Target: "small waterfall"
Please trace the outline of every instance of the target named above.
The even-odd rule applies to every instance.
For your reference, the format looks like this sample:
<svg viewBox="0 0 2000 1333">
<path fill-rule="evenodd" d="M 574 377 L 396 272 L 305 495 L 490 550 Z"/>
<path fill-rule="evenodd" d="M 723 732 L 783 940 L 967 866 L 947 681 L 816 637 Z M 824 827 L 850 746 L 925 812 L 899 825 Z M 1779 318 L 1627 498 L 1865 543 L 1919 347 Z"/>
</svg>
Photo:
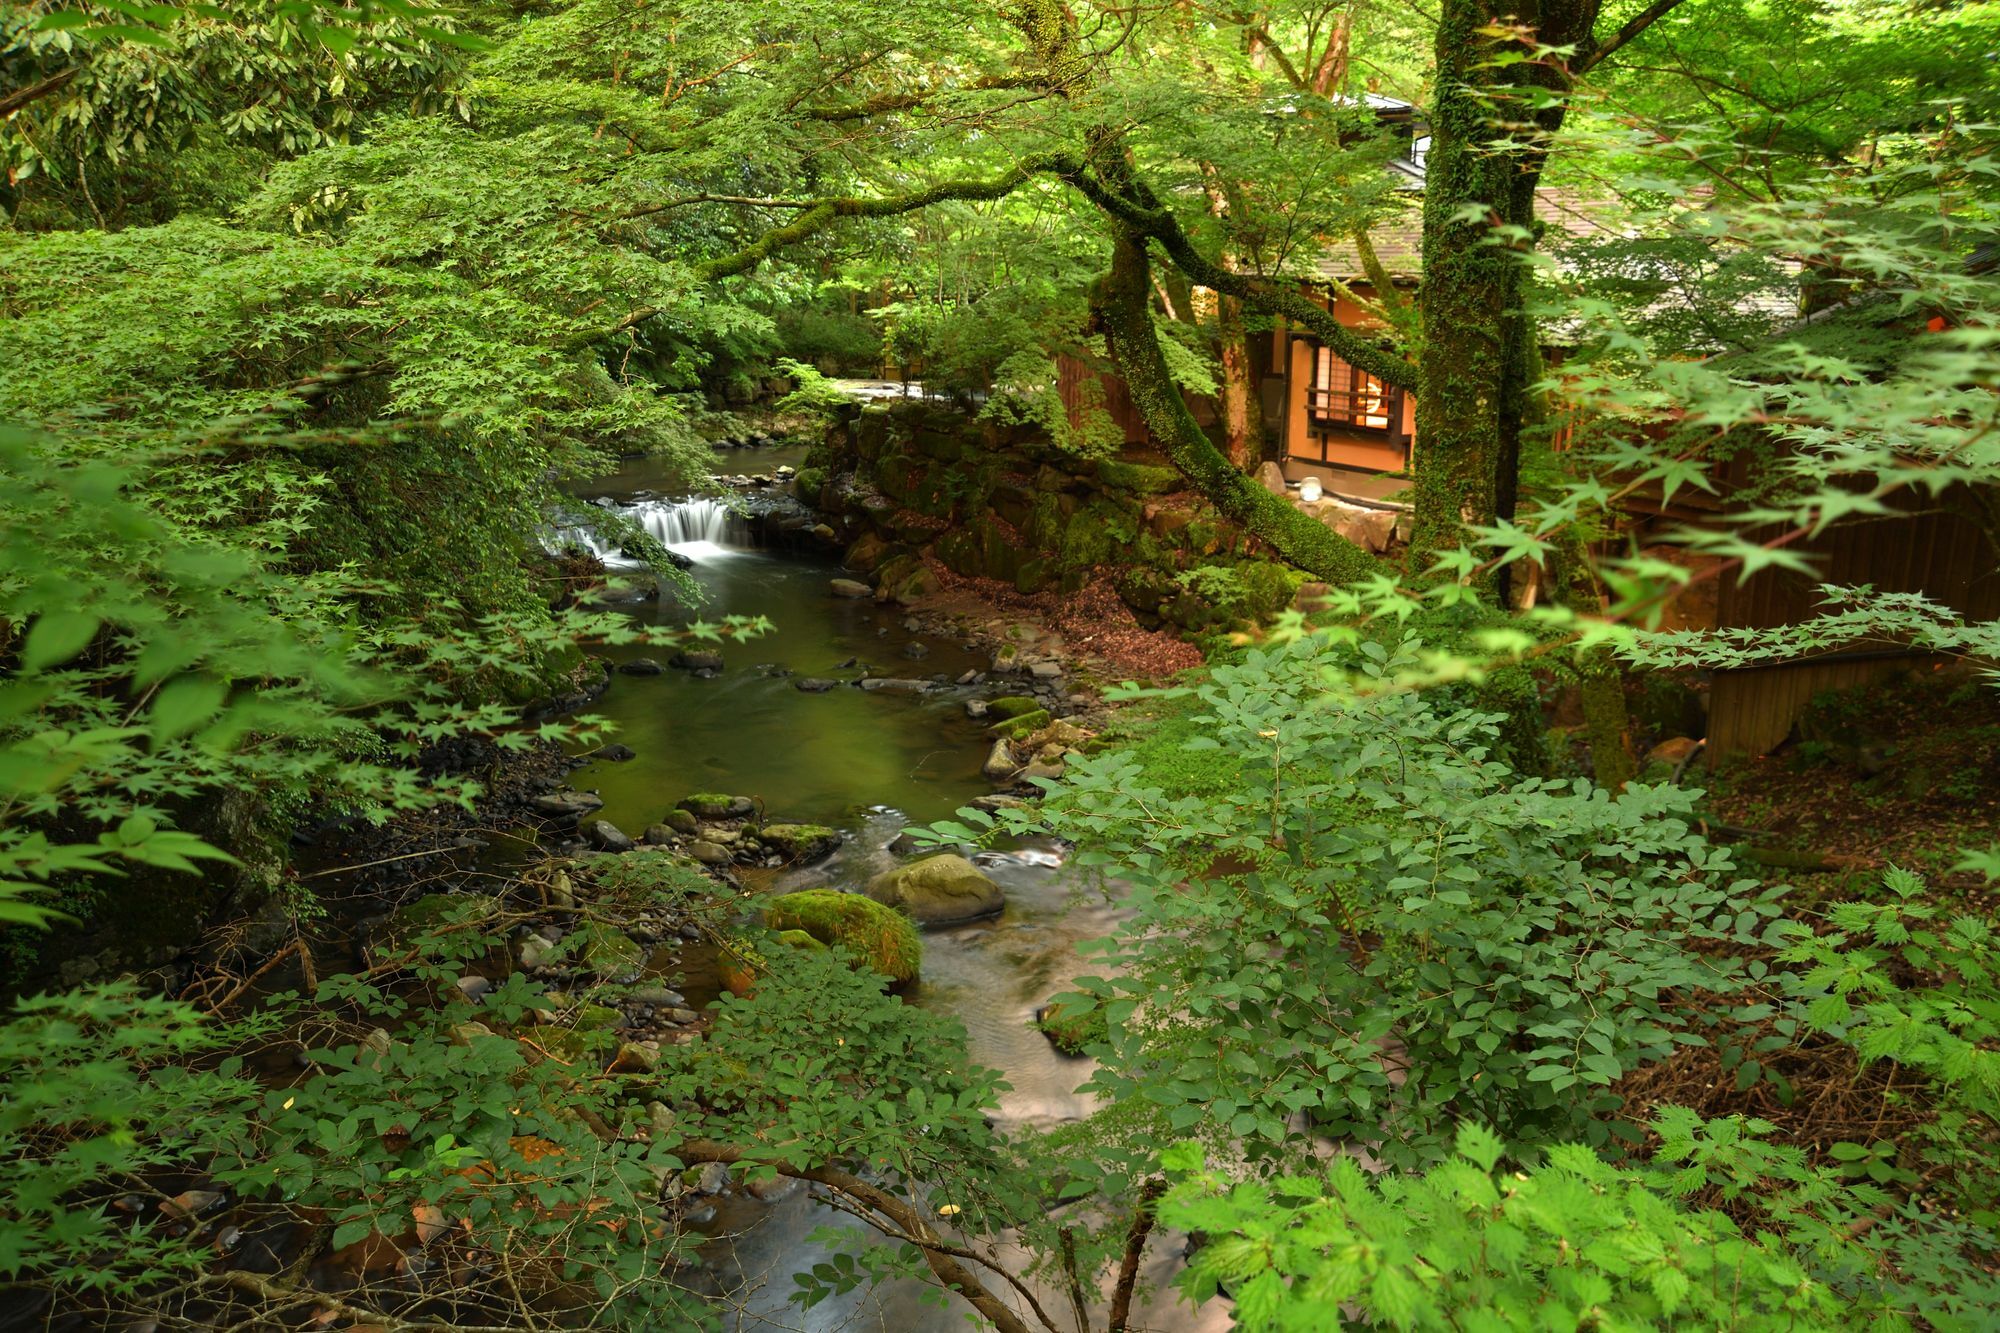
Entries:
<svg viewBox="0 0 2000 1333">
<path fill-rule="evenodd" d="M 724 503 L 712 497 L 696 497 L 679 500 L 641 500 L 623 505 L 603 504 L 606 508 L 634 522 L 669 550 L 697 562 L 732 555 L 750 545 L 745 521 Z M 612 567 L 629 567 L 642 563 L 626 555 L 614 532 L 599 533 L 579 526 L 566 526 L 556 532 L 556 546 L 572 545 L 587 550 Z"/>
</svg>

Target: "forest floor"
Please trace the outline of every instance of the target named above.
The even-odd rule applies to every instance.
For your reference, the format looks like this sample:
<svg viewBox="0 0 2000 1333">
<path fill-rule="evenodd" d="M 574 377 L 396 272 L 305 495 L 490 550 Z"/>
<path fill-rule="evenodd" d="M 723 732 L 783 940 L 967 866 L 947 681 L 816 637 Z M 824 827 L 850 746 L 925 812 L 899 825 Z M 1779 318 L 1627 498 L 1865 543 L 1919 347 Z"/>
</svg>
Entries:
<svg viewBox="0 0 2000 1333">
<path fill-rule="evenodd" d="M 1768 878 L 1789 880 L 1815 896 L 1865 895 L 1889 865 L 1924 874 L 1939 895 L 1963 906 L 1992 907 L 1997 896 L 1977 874 L 1953 870 L 1968 847 L 1984 847 L 2000 839 L 2000 691 L 1967 671 L 1912 672 L 1874 687 L 1821 697 L 1809 709 L 1793 739 L 1768 756 L 1724 762 L 1709 777 L 1705 809 L 1718 826 L 1757 832 L 1743 845 L 1791 865 L 1767 864 Z"/>
</svg>

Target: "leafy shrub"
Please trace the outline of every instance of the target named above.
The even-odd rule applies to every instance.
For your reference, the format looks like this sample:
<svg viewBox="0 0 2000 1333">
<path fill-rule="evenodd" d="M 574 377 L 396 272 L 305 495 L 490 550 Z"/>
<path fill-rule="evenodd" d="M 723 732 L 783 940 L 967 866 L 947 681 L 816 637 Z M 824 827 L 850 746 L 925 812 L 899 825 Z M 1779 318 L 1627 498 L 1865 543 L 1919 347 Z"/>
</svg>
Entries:
<svg viewBox="0 0 2000 1333">
<path fill-rule="evenodd" d="M 1759 944 L 1777 905 L 1691 831 L 1691 797 L 1675 789 L 1632 788 L 1617 802 L 1586 784 L 1518 778 L 1491 756 L 1495 719 L 1386 687 L 1420 652 L 1362 645 L 1360 687 L 1346 683 L 1349 652 L 1312 637 L 1220 667 L 1195 692 L 1207 709 L 1191 748 L 1216 748 L 1238 764 L 1235 783 L 1219 795 L 1176 796 L 1146 782 L 1139 764 L 1115 751 L 1079 761 L 1041 806 L 1040 820 L 1081 847 L 1079 862 L 1110 868 L 1129 881 L 1135 926 L 1100 946 L 1115 972 L 1079 984 L 1107 1010 L 1112 1055 L 1089 1085 L 1103 1097 L 1153 1107 L 1153 1134 L 1197 1132 L 1276 1162 L 1297 1148 L 1300 1115 L 1336 1137 L 1368 1142 L 1380 1160 L 1401 1170 L 1437 1162 L 1450 1152 L 1449 1124 L 1464 1115 L 1492 1124 L 1513 1147 L 1606 1137 L 1612 1087 L 1627 1071 L 1704 1039 L 1686 997 L 1733 992 L 1760 967 L 1739 963 L 1735 951 Z M 1026 828 L 1033 816 L 1006 810 L 997 823 Z M 975 833 L 958 824 L 938 831 L 961 841 Z"/>
<path fill-rule="evenodd" d="M 1237 1326 L 1248 1331 L 1328 1328 L 1329 1312 L 1351 1303 L 1370 1325 L 1404 1330 L 1705 1327 L 1772 1331 L 1851 1326 L 1839 1296 L 1776 1241 L 1748 1238 L 1720 1211 L 1693 1213 L 1679 1207 L 1643 1174 L 1611 1168 L 1586 1147 L 1554 1146 L 1545 1164 L 1530 1172 L 1501 1171 L 1502 1144 L 1491 1132 L 1469 1124 L 1458 1131 L 1453 1154 L 1420 1176 L 1369 1177 L 1352 1157 L 1338 1156 L 1323 1177 L 1288 1176 L 1268 1184 L 1228 1182 L 1215 1173 L 1195 1173 L 1161 1201 L 1162 1221 L 1208 1234 L 1181 1285 L 1197 1301 L 1226 1288 L 1235 1300 Z M 1190 1145 L 1167 1154 L 1169 1164 L 1196 1168 L 1201 1154 Z"/>
</svg>

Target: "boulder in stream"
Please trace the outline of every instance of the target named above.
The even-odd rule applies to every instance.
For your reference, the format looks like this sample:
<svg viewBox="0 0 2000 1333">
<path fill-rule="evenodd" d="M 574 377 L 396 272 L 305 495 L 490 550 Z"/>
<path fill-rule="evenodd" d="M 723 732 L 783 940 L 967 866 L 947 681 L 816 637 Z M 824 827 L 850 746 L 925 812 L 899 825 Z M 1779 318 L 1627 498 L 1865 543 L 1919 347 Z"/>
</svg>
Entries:
<svg viewBox="0 0 2000 1333">
<path fill-rule="evenodd" d="M 828 855 L 840 845 L 841 835 L 836 830 L 823 826 L 799 824 L 772 824 L 764 827 L 759 836 L 764 845 L 782 856 L 789 862 L 810 862 Z"/>
<path fill-rule="evenodd" d="M 922 925 L 932 927 L 958 924 L 998 914 L 1005 907 L 1005 897 L 1000 885 L 962 856 L 950 853 L 932 856 L 882 872 L 870 881 L 865 892 L 871 900 L 901 910 Z"/>
<path fill-rule="evenodd" d="M 589 822 L 582 830 L 591 843 L 601 850 L 609 852 L 620 853 L 633 850 L 635 845 L 633 839 L 608 820 L 598 819 Z"/>
<path fill-rule="evenodd" d="M 738 819 L 750 817 L 755 811 L 755 803 L 747 797 L 713 793 L 696 793 L 677 801 L 677 808 L 701 819 Z"/>
<path fill-rule="evenodd" d="M 798 931 L 823 944 L 843 947 L 876 973 L 897 982 L 913 981 L 920 972 L 922 943 L 909 918 L 865 896 L 820 888 L 787 894 L 772 899 L 765 910 L 765 925 L 783 934 Z"/>
<path fill-rule="evenodd" d="M 1095 1005 L 1084 1011 L 1077 1005 L 1066 1006 L 1059 1001 L 1051 1001 L 1036 1011 L 1035 1026 L 1046 1036 L 1057 1051 L 1066 1056 L 1081 1057 L 1085 1055 L 1090 1044 L 1106 1040 L 1108 1034 L 1105 1010 Z"/>
<path fill-rule="evenodd" d="M 995 740 L 981 771 L 990 781 L 1003 782 L 1011 780 L 1022 766 L 1015 760 L 1008 742 L 1004 737 Z"/>
<path fill-rule="evenodd" d="M 658 660 L 648 657 L 640 657 L 618 664 L 615 669 L 620 673 L 634 676 L 662 674 L 665 668 Z"/>
<path fill-rule="evenodd" d="M 695 649 L 676 652 L 670 660 L 671 666 L 690 671 L 719 671 L 723 669 L 724 663 L 722 654 L 718 651 L 710 649 Z"/>
<path fill-rule="evenodd" d="M 704 864 L 713 866 L 730 864 L 735 858 L 731 849 L 719 843 L 703 839 L 694 841 L 687 850 L 698 861 Z"/>
<path fill-rule="evenodd" d="M 835 688 L 839 682 L 829 679 L 809 677 L 804 677 L 794 680 L 794 688 L 800 692 L 811 693 L 822 693 L 827 692 Z"/>
<path fill-rule="evenodd" d="M 531 804 L 536 812 L 546 817 L 575 819 L 601 808 L 604 803 L 602 798 L 592 793 L 564 790 L 534 797 Z"/>
<path fill-rule="evenodd" d="M 835 578 L 830 581 L 829 586 L 833 596 L 847 598 L 866 598 L 872 595 L 873 589 L 866 583 L 856 580 L 844 578 Z"/>
</svg>

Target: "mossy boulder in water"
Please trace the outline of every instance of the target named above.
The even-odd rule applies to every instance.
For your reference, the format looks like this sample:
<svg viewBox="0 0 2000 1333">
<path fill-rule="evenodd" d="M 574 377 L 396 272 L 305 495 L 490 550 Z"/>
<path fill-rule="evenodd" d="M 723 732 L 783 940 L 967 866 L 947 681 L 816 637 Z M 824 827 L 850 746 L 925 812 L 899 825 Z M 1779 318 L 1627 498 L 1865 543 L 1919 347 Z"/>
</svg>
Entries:
<svg viewBox="0 0 2000 1333">
<path fill-rule="evenodd" d="M 987 701 L 988 712 L 993 716 L 1000 719 L 1011 719 L 1040 710 L 1044 707 L 1034 696 L 1021 695 L 1019 696 L 1005 696 Z"/>
<path fill-rule="evenodd" d="M 1045 709 L 1036 709 L 1004 720 L 988 728 L 990 734 L 1012 740 L 1022 740 L 1050 723 L 1052 715 Z"/>
<path fill-rule="evenodd" d="M 1078 1012 L 1076 1006 L 1066 1007 L 1058 1001 L 1052 1001 L 1036 1011 L 1035 1025 L 1061 1054 L 1073 1057 L 1085 1056 L 1089 1045 L 1106 1040 L 1108 1031 L 1105 1013 L 1101 1006 Z"/>
<path fill-rule="evenodd" d="M 716 793 L 697 793 L 684 798 L 677 803 L 680 809 L 702 819 L 732 819 L 747 818 L 755 812 L 755 804 L 750 798 Z"/>
<path fill-rule="evenodd" d="M 766 924 L 784 937 L 801 932 L 822 944 L 844 947 L 875 972 L 899 983 L 914 980 L 920 971 L 922 942 L 909 919 L 866 896 L 829 890 L 808 890 L 773 898 L 765 912 Z"/>
<path fill-rule="evenodd" d="M 773 824 L 765 827 L 759 835 L 765 846 L 777 852 L 789 861 L 813 861 L 829 854 L 839 846 L 842 837 L 837 831 L 823 826 L 796 824 Z"/>
<path fill-rule="evenodd" d="M 930 927 L 957 924 L 997 914 L 1004 908 L 1005 898 L 1000 885 L 962 856 L 943 853 L 885 871 L 868 882 L 867 896 L 880 904 L 898 909 L 922 924 Z"/>
</svg>

